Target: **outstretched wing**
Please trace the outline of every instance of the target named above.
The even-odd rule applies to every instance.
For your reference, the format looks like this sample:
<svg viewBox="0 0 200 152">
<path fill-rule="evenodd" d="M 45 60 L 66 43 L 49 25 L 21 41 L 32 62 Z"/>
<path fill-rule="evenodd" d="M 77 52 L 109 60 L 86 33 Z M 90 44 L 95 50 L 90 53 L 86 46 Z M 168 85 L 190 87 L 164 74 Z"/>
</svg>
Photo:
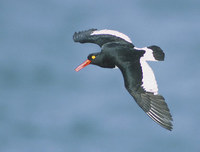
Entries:
<svg viewBox="0 0 200 152">
<path fill-rule="evenodd" d="M 137 92 L 129 90 L 129 92 L 133 97 L 139 106 L 144 110 L 147 115 L 160 125 L 165 128 L 169 130 L 172 130 L 172 120 L 173 120 L 168 107 L 163 96 L 159 95 L 155 95 L 149 92 Z"/>
<path fill-rule="evenodd" d="M 147 58 L 146 55 L 147 52 L 145 50 L 143 51 L 135 51 L 136 55 L 137 54 L 141 53 L 135 58 L 133 63 L 130 59 L 122 62 L 126 63 L 123 65 L 127 67 L 119 67 L 122 72 L 124 78 L 125 84 L 125 86 L 128 91 L 133 97 L 138 105 L 144 110 L 147 115 L 160 125 L 165 128 L 169 130 L 172 130 L 172 117 L 170 113 L 169 109 L 165 101 L 164 97 L 158 94 L 158 89 L 156 80 L 153 72 L 151 68 L 146 61 Z"/>
<path fill-rule="evenodd" d="M 101 47 L 105 44 L 111 42 L 122 42 L 126 43 L 130 45 L 131 44 L 134 48 L 134 44 L 133 46 L 132 42 L 128 36 L 124 34 L 117 31 L 104 29 L 105 30 L 90 29 L 88 30 L 79 32 L 75 32 L 73 36 L 73 40 L 76 42 L 85 43 L 94 43 L 100 46 Z"/>
</svg>

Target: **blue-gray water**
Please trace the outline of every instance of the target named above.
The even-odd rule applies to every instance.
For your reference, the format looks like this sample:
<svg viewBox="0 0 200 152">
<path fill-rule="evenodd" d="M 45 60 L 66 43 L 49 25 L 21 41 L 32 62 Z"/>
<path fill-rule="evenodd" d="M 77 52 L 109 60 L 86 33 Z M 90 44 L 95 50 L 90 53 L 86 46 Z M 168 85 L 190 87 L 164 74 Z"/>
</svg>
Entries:
<svg viewBox="0 0 200 152">
<path fill-rule="evenodd" d="M 120 0 L 114 1 L 103 0 L 99 1 L 57 0 L 0 0 L 0 7 L 0 152 L 7 152 L 124 152 L 161 152 L 195 152 L 200 151 L 200 109 L 200 92 L 200 16 L 200 0 L 170 0 L 166 1 L 154 0 Z M 85 60 L 89 53 L 100 51 L 98 46 L 91 44 L 83 44 L 73 43 L 72 36 L 75 31 L 90 29 L 88 28 L 113 29 L 127 34 L 138 48 L 154 44 L 159 45 L 164 51 L 166 55 L 165 62 L 150 63 L 155 73 L 159 86 L 160 92 L 165 98 L 171 110 L 174 120 L 174 128 L 172 132 L 165 130 L 148 118 L 124 88 L 122 76 L 119 70 L 105 69 L 93 66 L 89 66 L 77 73 L 73 69 Z"/>
</svg>

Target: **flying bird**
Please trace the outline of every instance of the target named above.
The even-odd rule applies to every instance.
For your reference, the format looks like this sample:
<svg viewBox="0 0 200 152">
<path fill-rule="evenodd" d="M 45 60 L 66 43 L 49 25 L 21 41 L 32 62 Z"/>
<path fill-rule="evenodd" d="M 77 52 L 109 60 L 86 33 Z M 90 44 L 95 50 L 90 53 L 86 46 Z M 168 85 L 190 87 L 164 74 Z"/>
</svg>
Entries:
<svg viewBox="0 0 200 152">
<path fill-rule="evenodd" d="M 130 38 L 126 35 L 122 33 L 117 31 L 104 29 L 104 30 L 90 29 L 88 30 L 74 33 L 73 38 L 74 42 L 87 43 L 95 43 L 101 47 L 101 52 L 89 54 L 86 61 L 84 62 L 75 69 L 77 72 L 83 68 L 90 64 L 96 65 L 105 68 L 119 68 L 122 74 L 124 79 L 124 83 L 125 87 L 130 94 L 135 100 L 138 105 L 142 108 L 147 115 L 161 126 L 171 131 L 172 129 L 172 122 L 173 120 L 168 107 L 163 96 L 158 93 L 158 86 L 153 72 L 147 61 L 163 61 L 165 55 L 162 49 L 155 45 L 150 46 L 142 48 L 138 48 L 134 46 Z"/>
</svg>

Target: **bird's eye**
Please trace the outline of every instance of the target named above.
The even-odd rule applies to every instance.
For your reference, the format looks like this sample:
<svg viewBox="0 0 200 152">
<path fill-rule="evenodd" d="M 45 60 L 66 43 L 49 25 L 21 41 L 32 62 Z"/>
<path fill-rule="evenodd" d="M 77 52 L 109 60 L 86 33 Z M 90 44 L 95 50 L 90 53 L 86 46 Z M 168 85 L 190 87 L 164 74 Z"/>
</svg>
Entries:
<svg viewBox="0 0 200 152">
<path fill-rule="evenodd" d="M 90 58 L 95 59 L 97 57 L 94 55 Z"/>
</svg>

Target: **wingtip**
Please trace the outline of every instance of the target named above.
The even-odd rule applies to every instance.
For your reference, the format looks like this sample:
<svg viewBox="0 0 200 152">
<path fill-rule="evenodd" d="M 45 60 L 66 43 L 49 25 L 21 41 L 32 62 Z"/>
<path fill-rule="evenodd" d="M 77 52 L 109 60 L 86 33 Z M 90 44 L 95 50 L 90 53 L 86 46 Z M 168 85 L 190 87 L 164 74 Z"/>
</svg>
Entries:
<svg viewBox="0 0 200 152">
<path fill-rule="evenodd" d="M 161 126 L 169 131 L 172 131 L 173 129 L 173 124 L 170 122 L 169 126 L 162 126 L 161 124 Z"/>
<path fill-rule="evenodd" d="M 162 119 L 153 113 L 149 112 L 146 114 L 154 121 L 162 127 L 170 131 L 172 131 L 173 130 L 172 117 L 166 118 L 162 118 Z"/>
<path fill-rule="evenodd" d="M 151 93 L 147 92 L 144 93 L 140 94 L 134 94 L 133 98 L 134 97 L 136 101 L 139 105 L 151 119 L 162 127 L 166 129 L 171 131 L 173 129 L 173 125 L 172 123 L 173 119 L 167 104 L 165 101 L 164 97 L 161 95 L 155 95 Z"/>
<path fill-rule="evenodd" d="M 74 42 L 78 42 L 83 43 L 85 42 L 85 38 L 91 34 L 92 32 L 98 30 L 94 28 L 90 28 L 92 29 L 77 32 L 74 33 L 73 38 Z"/>
</svg>

